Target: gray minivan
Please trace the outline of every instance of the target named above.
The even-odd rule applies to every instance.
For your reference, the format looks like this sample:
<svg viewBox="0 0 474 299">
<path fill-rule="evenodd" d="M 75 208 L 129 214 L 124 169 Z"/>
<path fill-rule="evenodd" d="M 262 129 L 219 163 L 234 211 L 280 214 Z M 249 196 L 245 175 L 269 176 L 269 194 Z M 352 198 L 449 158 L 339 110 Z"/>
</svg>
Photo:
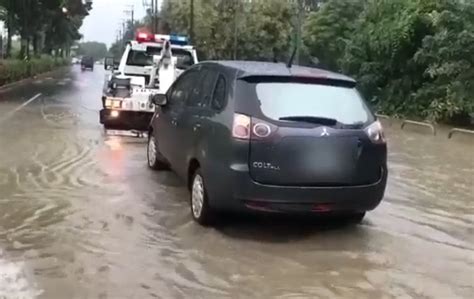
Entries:
<svg viewBox="0 0 474 299">
<path fill-rule="evenodd" d="M 228 61 L 198 63 L 183 73 L 171 87 L 166 95 L 158 95 L 152 100 L 158 107 L 150 125 L 147 152 L 149 167 L 153 169 L 172 169 L 186 181 L 191 193 L 190 200 L 191 214 L 196 221 L 203 225 L 210 224 L 218 212 L 251 210 L 265 212 L 335 214 L 342 215 L 355 222 L 361 221 L 366 212 L 375 208 L 383 198 L 387 179 L 387 148 L 382 126 L 368 107 L 357 90 L 355 81 L 349 77 L 319 69 L 296 66 L 289 68 L 284 64 L 260 62 Z"/>
</svg>

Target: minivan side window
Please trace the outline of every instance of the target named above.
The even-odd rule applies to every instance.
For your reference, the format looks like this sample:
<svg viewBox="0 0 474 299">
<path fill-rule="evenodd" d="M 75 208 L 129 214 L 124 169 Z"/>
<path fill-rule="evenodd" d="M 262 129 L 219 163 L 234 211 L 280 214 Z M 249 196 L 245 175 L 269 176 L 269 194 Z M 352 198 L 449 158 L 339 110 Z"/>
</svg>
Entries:
<svg viewBox="0 0 474 299">
<path fill-rule="evenodd" d="M 204 68 L 199 71 L 199 78 L 200 82 L 196 82 L 194 85 L 193 91 L 188 99 L 187 104 L 188 107 L 192 107 L 203 108 L 208 107 L 210 102 L 215 84 L 216 77 L 216 73 L 208 69 Z"/>
<path fill-rule="evenodd" d="M 226 80 L 224 76 L 219 74 L 212 98 L 211 105 L 212 108 L 219 111 L 225 108 L 226 104 Z"/>
<path fill-rule="evenodd" d="M 185 104 L 193 90 L 192 90 L 195 80 L 199 80 L 199 75 L 197 71 L 192 71 L 183 75 L 176 84 L 171 91 L 169 99 L 169 103 L 172 108 L 174 107 L 183 106 Z"/>
</svg>

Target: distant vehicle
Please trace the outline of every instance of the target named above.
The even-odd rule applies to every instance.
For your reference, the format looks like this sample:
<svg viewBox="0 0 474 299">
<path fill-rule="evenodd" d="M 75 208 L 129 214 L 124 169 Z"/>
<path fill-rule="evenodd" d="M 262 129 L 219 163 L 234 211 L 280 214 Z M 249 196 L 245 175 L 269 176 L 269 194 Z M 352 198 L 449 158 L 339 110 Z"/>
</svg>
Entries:
<svg viewBox="0 0 474 299">
<path fill-rule="evenodd" d="M 86 56 L 82 58 L 81 63 L 81 69 L 83 70 L 90 69 L 92 72 L 94 69 L 94 59 L 92 57 Z"/>
<path fill-rule="evenodd" d="M 79 58 L 75 57 L 74 56 L 71 60 L 71 63 L 74 64 L 79 64 L 81 61 Z"/>
<path fill-rule="evenodd" d="M 268 212 L 301 213 L 324 213 L 341 216 L 355 222 L 361 221 L 366 212 L 377 207 L 384 195 L 387 178 L 387 148 L 382 126 L 368 107 L 355 87 L 356 83 L 353 79 L 339 74 L 317 69 L 294 66 L 290 68 L 283 64 L 258 62 L 221 62 L 199 63 L 182 74 L 165 95 L 153 96 L 153 103 L 160 106 L 150 126 L 147 153 L 149 167 L 153 169 L 165 169 L 169 167 L 186 180 L 191 193 L 190 205 L 193 218 L 202 225 L 209 224 L 217 212 L 254 210 Z"/>
<path fill-rule="evenodd" d="M 137 32 L 136 39 L 128 43 L 120 61 L 117 66 L 113 58 L 106 58 L 105 68 L 112 71 L 106 77 L 103 96 L 103 108 L 100 112 L 100 122 L 106 130 L 128 130 L 142 132 L 147 130 L 155 109 L 151 101 L 151 96 L 166 93 L 170 86 L 183 71 L 197 62 L 197 54 L 195 48 L 189 44 L 186 36 L 168 35 L 159 35 Z"/>
</svg>

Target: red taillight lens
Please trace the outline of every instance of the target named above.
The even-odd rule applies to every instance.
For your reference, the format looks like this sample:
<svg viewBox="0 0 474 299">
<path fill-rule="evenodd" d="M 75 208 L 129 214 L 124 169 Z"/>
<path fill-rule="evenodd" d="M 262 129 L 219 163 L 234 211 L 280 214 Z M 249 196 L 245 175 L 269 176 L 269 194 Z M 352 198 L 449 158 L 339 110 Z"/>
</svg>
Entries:
<svg viewBox="0 0 474 299">
<path fill-rule="evenodd" d="M 250 139 L 250 132 L 251 118 L 248 116 L 242 114 L 234 113 L 234 118 L 232 134 L 234 138 L 247 140 Z"/>
<path fill-rule="evenodd" d="M 368 126 L 365 130 L 366 133 L 369 138 L 373 143 L 378 144 L 384 144 L 387 142 L 386 141 L 383 128 L 380 122 L 379 121 L 375 121 L 375 122 Z"/>
</svg>

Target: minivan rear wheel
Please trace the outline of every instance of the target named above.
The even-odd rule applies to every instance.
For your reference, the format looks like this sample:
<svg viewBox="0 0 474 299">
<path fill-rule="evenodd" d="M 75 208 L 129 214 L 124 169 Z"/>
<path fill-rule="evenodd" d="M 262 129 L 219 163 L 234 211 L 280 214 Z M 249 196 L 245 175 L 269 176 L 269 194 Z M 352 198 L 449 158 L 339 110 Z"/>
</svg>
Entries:
<svg viewBox="0 0 474 299">
<path fill-rule="evenodd" d="M 214 219 L 215 214 L 210 207 L 205 184 L 203 177 L 199 169 L 197 169 L 193 176 L 191 187 L 190 205 L 191 209 L 191 213 L 194 220 L 200 224 L 204 226 L 208 226 L 212 224 Z"/>
</svg>

